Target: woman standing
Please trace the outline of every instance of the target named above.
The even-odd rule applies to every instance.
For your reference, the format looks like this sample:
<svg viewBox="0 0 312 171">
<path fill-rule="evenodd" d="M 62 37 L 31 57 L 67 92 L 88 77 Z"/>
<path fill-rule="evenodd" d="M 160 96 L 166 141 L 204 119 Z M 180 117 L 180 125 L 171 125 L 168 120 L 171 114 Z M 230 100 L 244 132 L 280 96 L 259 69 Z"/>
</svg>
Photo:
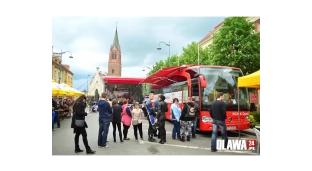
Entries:
<svg viewBox="0 0 312 171">
<path fill-rule="evenodd" d="M 173 101 L 173 102 L 170 109 L 170 117 L 173 121 L 174 126 L 173 128 L 172 135 L 172 139 L 177 139 L 175 138 L 181 139 L 180 132 L 180 121 L 181 113 L 181 109 L 179 105 L 179 101 L 178 98 L 174 98 Z"/>
<path fill-rule="evenodd" d="M 169 111 L 168 110 L 168 107 L 166 102 L 163 100 L 165 100 L 165 96 L 164 95 L 160 95 L 159 100 L 157 115 L 158 122 L 159 124 L 159 129 L 158 127 L 160 136 L 161 139 L 159 143 L 164 144 L 166 141 L 166 134 L 165 123 L 166 119 L 165 112 Z"/>
<path fill-rule="evenodd" d="M 93 152 L 88 144 L 86 128 L 88 128 L 87 124 L 85 121 L 85 115 L 86 117 L 88 113 L 85 112 L 86 104 L 86 97 L 87 96 L 83 95 L 76 100 L 74 105 L 73 108 L 74 115 L 72 118 L 71 128 L 74 128 L 75 138 L 74 137 L 75 143 L 75 153 L 82 152 L 84 151 L 79 148 L 79 138 L 80 134 L 81 134 L 83 138 L 83 142 L 86 149 L 86 153 L 89 154 L 94 154 L 95 152 L 94 150 Z M 76 120 L 84 120 L 84 126 L 80 127 L 76 126 L 75 121 Z"/>
<path fill-rule="evenodd" d="M 132 112 L 132 120 L 134 131 L 135 140 L 138 141 L 137 130 L 138 128 L 139 130 L 139 132 L 141 140 L 143 140 L 142 122 L 141 117 L 143 116 L 143 112 L 140 108 L 139 102 L 135 102 L 135 106 L 133 107 L 136 107 L 132 110 L 131 114 Z"/>
<path fill-rule="evenodd" d="M 131 122 L 131 117 L 132 117 L 130 108 L 128 106 L 128 100 L 125 99 L 123 102 L 124 105 L 122 107 L 122 117 L 121 121 L 123 124 L 123 128 L 124 140 L 129 140 L 131 139 L 127 137 L 129 126 L 130 128 Z"/>
<path fill-rule="evenodd" d="M 113 105 L 112 110 L 113 108 L 113 120 L 112 118 L 113 132 L 114 142 L 116 142 L 116 124 L 118 129 L 119 134 L 120 142 L 125 142 L 122 139 L 121 124 L 121 120 L 122 108 L 119 104 L 118 106 L 117 100 L 113 100 L 112 105 Z"/>
</svg>

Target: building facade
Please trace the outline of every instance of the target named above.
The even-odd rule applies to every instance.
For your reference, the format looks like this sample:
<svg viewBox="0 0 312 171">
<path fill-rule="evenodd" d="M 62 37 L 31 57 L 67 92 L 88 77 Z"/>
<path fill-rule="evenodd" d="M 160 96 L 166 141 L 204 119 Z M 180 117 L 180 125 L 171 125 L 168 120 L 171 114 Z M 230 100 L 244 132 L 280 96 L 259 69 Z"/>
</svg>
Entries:
<svg viewBox="0 0 312 171">
<path fill-rule="evenodd" d="M 107 73 L 102 73 L 102 71 L 97 70 L 97 71 L 93 76 L 89 84 L 89 89 L 87 94 L 89 98 L 90 99 L 94 99 L 92 100 L 98 101 L 101 96 L 102 93 L 105 92 L 104 76 L 107 76 Z"/>
<path fill-rule="evenodd" d="M 113 43 L 110 48 L 109 58 L 108 63 L 108 76 L 117 76 L 121 77 L 122 68 L 121 63 L 121 49 L 119 43 L 117 28 L 116 26 L 115 36 L 114 37 Z"/>
<path fill-rule="evenodd" d="M 61 53 L 53 53 L 52 58 L 52 79 L 53 79 L 58 83 L 63 83 L 68 84 L 71 88 L 73 85 L 73 78 L 74 74 L 70 71 L 70 66 L 65 64 L 62 64 L 62 58 Z"/>
<path fill-rule="evenodd" d="M 213 36 L 216 32 L 217 34 L 219 30 L 222 26 L 223 22 L 222 22 L 219 24 L 211 31 L 198 43 L 200 47 L 204 49 L 204 48 L 209 47 L 209 46 L 213 41 Z M 246 17 L 246 20 L 250 22 L 253 22 L 255 26 L 255 30 L 253 31 L 257 32 L 255 33 L 260 32 L 260 17 Z"/>
</svg>

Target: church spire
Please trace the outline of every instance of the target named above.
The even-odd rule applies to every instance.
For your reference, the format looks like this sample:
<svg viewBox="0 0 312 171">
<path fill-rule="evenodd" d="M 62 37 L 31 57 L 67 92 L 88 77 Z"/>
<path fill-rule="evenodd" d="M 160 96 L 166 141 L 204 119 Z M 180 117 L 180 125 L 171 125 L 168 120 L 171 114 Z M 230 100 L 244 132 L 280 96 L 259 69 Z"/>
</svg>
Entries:
<svg viewBox="0 0 312 171">
<path fill-rule="evenodd" d="M 118 50 L 120 47 L 118 38 L 117 25 L 117 21 L 116 24 L 116 30 L 113 43 L 112 46 L 112 47 L 115 46 Z"/>
</svg>

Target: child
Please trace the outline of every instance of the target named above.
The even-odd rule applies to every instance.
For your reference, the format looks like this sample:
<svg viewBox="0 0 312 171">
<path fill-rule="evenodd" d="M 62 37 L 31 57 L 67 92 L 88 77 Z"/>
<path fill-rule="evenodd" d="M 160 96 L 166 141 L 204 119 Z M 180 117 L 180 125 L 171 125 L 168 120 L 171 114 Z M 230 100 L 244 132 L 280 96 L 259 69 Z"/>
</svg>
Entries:
<svg viewBox="0 0 312 171">
<path fill-rule="evenodd" d="M 54 126 L 54 120 L 56 113 L 55 115 L 54 108 L 52 106 L 52 130 L 55 131 Z"/>
</svg>

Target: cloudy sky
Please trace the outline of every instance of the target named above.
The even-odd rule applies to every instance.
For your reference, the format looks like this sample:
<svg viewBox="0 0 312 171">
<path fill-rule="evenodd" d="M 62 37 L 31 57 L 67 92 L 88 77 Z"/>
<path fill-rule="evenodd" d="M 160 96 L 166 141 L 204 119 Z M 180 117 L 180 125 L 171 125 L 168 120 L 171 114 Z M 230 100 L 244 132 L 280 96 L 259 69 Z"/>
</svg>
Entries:
<svg viewBox="0 0 312 171">
<path fill-rule="evenodd" d="M 72 51 L 73 59 L 67 58 L 71 53 L 66 53 L 63 57 L 62 63 L 70 65 L 70 69 L 74 74 L 74 83 L 73 87 L 80 90 L 86 89 L 86 85 L 82 86 L 87 80 L 87 74 L 94 75 L 98 66 L 102 72 L 107 72 L 108 64 L 109 51 L 113 41 L 117 23 L 118 37 L 121 48 L 122 68 L 122 77 L 145 77 L 147 71 L 143 72 L 142 69 L 145 66 L 152 67 L 157 61 L 168 58 L 169 48 L 161 43 L 162 50 L 157 50 L 158 43 L 163 41 L 171 44 L 170 48 L 171 54 L 182 54 L 182 48 L 193 41 L 199 42 L 202 38 L 218 24 L 223 21 L 224 17 L 181 17 L 175 18 L 151 17 L 129 18 L 81 17 L 54 17 L 52 20 L 52 43 L 54 52 L 67 51 Z"/>
</svg>

